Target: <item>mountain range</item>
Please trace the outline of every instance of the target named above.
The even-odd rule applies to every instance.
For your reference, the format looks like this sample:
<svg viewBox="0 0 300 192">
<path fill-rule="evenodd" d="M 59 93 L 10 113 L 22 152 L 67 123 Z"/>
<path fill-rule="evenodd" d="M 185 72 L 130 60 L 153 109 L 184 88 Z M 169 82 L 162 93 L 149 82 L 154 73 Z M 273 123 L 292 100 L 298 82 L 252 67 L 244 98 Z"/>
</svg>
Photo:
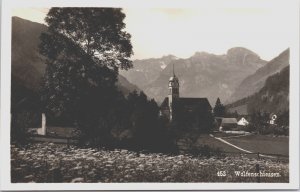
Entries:
<svg viewBox="0 0 300 192">
<path fill-rule="evenodd" d="M 131 83 L 135 83 L 139 87 L 150 97 L 155 99 L 159 104 L 168 93 L 168 80 L 173 73 L 173 64 L 176 76 L 178 76 L 180 83 L 180 96 L 185 97 L 207 97 L 212 105 L 216 100 L 218 96 L 223 101 L 227 100 L 232 94 L 241 81 L 246 77 L 254 72 L 261 67 L 265 65 L 267 61 L 262 60 L 257 54 L 245 48 L 239 47 L 234 47 L 236 48 L 229 49 L 225 55 L 217 55 L 204 52 L 197 52 L 189 58 L 183 59 L 172 56 L 163 57 L 159 59 L 151 59 L 134 61 L 134 65 L 136 69 L 126 73 L 122 73 Z M 153 67 L 148 67 L 150 60 Z"/>
<path fill-rule="evenodd" d="M 139 87 L 143 88 L 150 84 L 152 82 L 159 77 L 160 74 L 170 63 L 178 58 L 172 55 L 168 55 L 160 58 L 154 58 L 138 60 L 134 60 L 133 63 L 133 68 L 129 70 L 125 71 L 125 70 L 120 71 L 120 74 L 122 74 L 122 76 L 126 77 L 127 80 L 135 84 Z"/>
</svg>

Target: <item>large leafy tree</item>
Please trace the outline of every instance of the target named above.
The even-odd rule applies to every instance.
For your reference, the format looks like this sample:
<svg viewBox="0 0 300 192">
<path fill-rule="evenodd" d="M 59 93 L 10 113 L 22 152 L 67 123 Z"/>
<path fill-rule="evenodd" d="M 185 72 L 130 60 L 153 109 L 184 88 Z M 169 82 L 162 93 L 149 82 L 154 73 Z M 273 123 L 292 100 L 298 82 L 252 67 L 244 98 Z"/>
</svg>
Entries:
<svg viewBox="0 0 300 192">
<path fill-rule="evenodd" d="M 116 103 L 123 98 L 122 94 L 117 91 L 115 84 L 117 80 L 118 69 L 128 69 L 133 67 L 129 57 L 133 54 L 130 39 L 130 34 L 124 31 L 125 25 L 123 21 L 125 15 L 121 9 L 109 8 L 51 8 L 45 20 L 48 24 L 48 28 L 47 32 L 41 35 L 40 53 L 46 57 L 47 65 L 42 92 L 42 99 L 45 103 L 47 112 L 56 119 L 61 118 L 65 122 L 73 123 L 75 120 L 83 130 L 87 137 L 93 137 L 101 135 L 106 138 L 110 128 L 109 114 L 116 114 L 112 111 L 116 108 Z M 102 139 L 98 137 L 96 140 Z"/>
<path fill-rule="evenodd" d="M 47 34 L 49 40 L 49 35 L 55 38 L 62 35 L 82 49 L 85 53 L 91 57 L 96 64 L 101 65 L 105 65 L 116 70 L 119 68 L 124 69 L 128 69 L 132 67 L 132 64 L 129 58 L 132 54 L 132 46 L 130 40 L 130 34 L 124 31 L 125 25 L 124 21 L 125 15 L 120 9 L 112 8 L 51 8 L 45 19 L 48 25 L 48 33 L 42 35 L 42 40 L 47 39 Z M 51 43 L 49 47 L 45 43 L 41 43 L 45 49 L 42 49 L 42 53 L 51 59 L 59 54 L 60 49 Z"/>
</svg>

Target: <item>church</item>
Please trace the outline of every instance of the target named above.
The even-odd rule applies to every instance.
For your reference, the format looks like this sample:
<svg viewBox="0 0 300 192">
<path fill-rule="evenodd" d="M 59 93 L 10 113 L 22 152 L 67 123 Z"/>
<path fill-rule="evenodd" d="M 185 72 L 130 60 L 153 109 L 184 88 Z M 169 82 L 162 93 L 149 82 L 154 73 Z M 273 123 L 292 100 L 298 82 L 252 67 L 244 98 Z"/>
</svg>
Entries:
<svg viewBox="0 0 300 192">
<path fill-rule="evenodd" d="M 169 122 L 177 121 L 179 119 L 183 120 L 187 125 L 193 128 L 200 129 L 204 128 L 205 129 L 209 126 L 212 119 L 212 108 L 207 98 L 194 98 L 180 97 L 179 84 L 179 80 L 174 71 L 174 64 L 173 66 L 173 75 L 169 78 L 168 87 L 168 97 L 165 97 L 160 107 L 160 114 L 169 120 Z"/>
</svg>

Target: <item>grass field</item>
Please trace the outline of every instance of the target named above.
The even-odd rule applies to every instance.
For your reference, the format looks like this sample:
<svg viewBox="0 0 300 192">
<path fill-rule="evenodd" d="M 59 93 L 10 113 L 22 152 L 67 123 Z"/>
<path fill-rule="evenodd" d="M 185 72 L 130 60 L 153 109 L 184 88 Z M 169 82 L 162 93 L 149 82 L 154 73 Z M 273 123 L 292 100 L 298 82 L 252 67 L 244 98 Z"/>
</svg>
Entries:
<svg viewBox="0 0 300 192">
<path fill-rule="evenodd" d="M 228 152 L 240 152 L 239 150 L 231 146 L 227 145 L 216 139 L 208 135 L 200 135 L 197 140 L 196 145 L 200 145 L 199 146 L 203 145 L 207 145 L 212 148 L 216 149 L 220 149 L 221 151 Z"/>
<path fill-rule="evenodd" d="M 253 153 L 272 154 L 288 156 L 289 154 L 289 137 L 275 137 L 267 135 L 244 135 L 236 137 L 233 137 L 233 135 L 228 134 L 228 136 L 223 134 L 219 135 L 214 134 L 214 136 L 220 137 L 224 140 L 243 149 L 253 152 Z M 240 153 L 245 153 L 237 149 L 218 140 L 208 135 L 200 135 L 195 145 L 207 145 L 212 148 L 216 149 L 220 149 L 222 151 L 226 153 L 233 153 L 230 155 L 238 156 Z M 249 157 L 254 157 L 257 155 L 246 155 Z"/>
<path fill-rule="evenodd" d="M 289 137 L 275 137 L 267 135 L 251 135 L 247 136 L 237 137 L 226 138 L 222 138 L 225 140 L 235 145 L 252 152 L 256 152 L 274 154 L 285 155 L 289 155 Z"/>
</svg>

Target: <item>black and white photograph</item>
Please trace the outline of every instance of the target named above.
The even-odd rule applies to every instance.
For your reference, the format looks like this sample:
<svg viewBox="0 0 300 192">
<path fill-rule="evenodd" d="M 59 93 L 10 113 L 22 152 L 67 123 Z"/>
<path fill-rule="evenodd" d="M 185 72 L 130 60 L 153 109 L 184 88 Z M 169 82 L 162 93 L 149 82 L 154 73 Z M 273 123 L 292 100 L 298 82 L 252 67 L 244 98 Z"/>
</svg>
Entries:
<svg viewBox="0 0 300 192">
<path fill-rule="evenodd" d="M 20 184 L 27 189 L 47 189 L 37 184 L 63 184 L 67 187 L 73 183 L 108 184 L 113 188 L 114 184 L 125 185 L 119 189 L 155 189 L 156 184 L 165 184 L 162 189 L 201 189 L 208 183 L 207 189 L 229 189 L 250 188 L 268 189 L 299 188 L 299 36 L 295 36 L 299 30 L 299 9 L 293 9 L 294 5 L 300 5 L 297 0 L 288 2 L 267 0 L 257 1 L 214 0 L 197 3 L 178 1 L 174 5 L 156 4 L 146 1 L 144 5 L 97 3 L 71 3 L 21 4 L 6 5 L 10 10 L 2 20 L 8 20 L 7 36 L 2 35 L 1 50 L 6 49 L 1 55 L 1 134 L 5 128 L 6 157 L 1 164 L 1 168 L 9 173 L 1 181 L 9 181 L 5 189 L 12 189 Z M 9 84 L 4 86 L 3 78 L 8 78 Z M 219 183 L 231 184 L 222 188 Z M 151 184 L 149 188 L 143 188 L 143 184 Z M 125 184 L 134 184 L 127 188 Z"/>
</svg>

